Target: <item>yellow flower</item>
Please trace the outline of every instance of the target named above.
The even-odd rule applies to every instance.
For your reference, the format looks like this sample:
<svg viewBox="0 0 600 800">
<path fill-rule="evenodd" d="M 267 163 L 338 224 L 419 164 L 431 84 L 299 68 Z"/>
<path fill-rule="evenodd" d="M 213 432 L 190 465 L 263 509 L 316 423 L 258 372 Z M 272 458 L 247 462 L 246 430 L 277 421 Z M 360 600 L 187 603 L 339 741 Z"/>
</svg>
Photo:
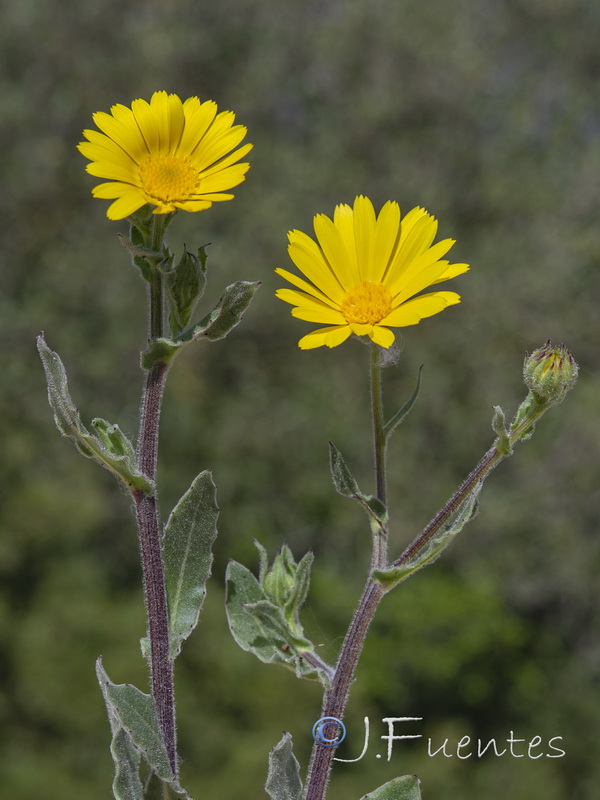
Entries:
<svg viewBox="0 0 600 800">
<path fill-rule="evenodd" d="M 362 336 L 367 335 L 378 345 L 389 349 L 396 337 L 389 328 L 413 325 L 453 304 L 460 302 L 460 296 L 454 292 L 436 291 L 414 297 L 425 288 L 463 273 L 469 269 L 468 264 L 452 264 L 442 259 L 456 240 L 446 239 L 432 246 L 437 230 L 437 221 L 422 208 L 414 208 L 401 220 L 399 204 L 388 200 L 377 218 L 370 199 L 360 196 L 355 199 L 354 206 L 337 205 L 332 220 L 324 214 L 317 214 L 313 220 L 317 242 L 298 230 L 290 231 L 288 252 L 292 260 L 310 283 L 283 269 L 275 271 L 300 290 L 278 289 L 276 296 L 293 305 L 292 315 L 304 320 L 329 325 L 305 335 L 299 342 L 299 348 L 310 349 L 322 346 L 334 347 L 345 341 L 352 333 Z"/>
<path fill-rule="evenodd" d="M 96 186 L 92 192 L 95 197 L 116 200 L 107 209 L 107 216 L 114 220 L 123 219 L 147 204 L 155 205 L 154 214 L 166 214 L 177 210 L 200 211 L 209 208 L 213 202 L 232 199 L 234 195 L 223 193 L 243 182 L 249 163 L 236 163 L 253 148 L 250 143 L 236 149 L 248 130 L 242 125 L 234 125 L 235 114 L 228 111 L 217 113 L 217 105 L 212 101 L 201 102 L 196 96 L 183 101 L 176 95 L 161 91 L 153 94 L 149 103 L 141 99 L 134 100 L 129 108 L 119 104 L 112 106 L 110 114 L 99 112 L 93 115 L 94 122 L 101 132 L 86 129 L 83 133 L 87 140 L 77 145 L 80 152 L 92 162 L 86 168 L 90 174 L 110 181 Z"/>
</svg>

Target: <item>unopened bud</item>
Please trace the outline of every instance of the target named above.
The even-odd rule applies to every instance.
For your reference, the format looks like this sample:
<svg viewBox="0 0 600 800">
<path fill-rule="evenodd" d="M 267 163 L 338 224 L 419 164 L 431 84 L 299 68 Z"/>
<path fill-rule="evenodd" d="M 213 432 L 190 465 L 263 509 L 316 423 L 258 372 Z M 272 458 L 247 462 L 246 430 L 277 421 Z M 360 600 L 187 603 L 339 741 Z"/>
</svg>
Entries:
<svg viewBox="0 0 600 800">
<path fill-rule="evenodd" d="M 260 584 L 265 598 L 281 609 L 292 631 L 303 635 L 298 615 L 299 610 L 306 600 L 310 582 L 310 573 L 313 560 L 313 553 L 309 551 L 297 564 L 288 545 L 284 545 L 276 556 L 270 569 L 267 563 L 266 551 L 259 546 L 261 553 L 261 569 Z"/>
<path fill-rule="evenodd" d="M 277 605 L 283 607 L 287 602 L 295 586 L 297 566 L 294 560 L 291 551 L 285 544 L 275 558 L 271 568 L 264 577 L 263 585 L 263 589 L 267 597 Z"/>
<path fill-rule="evenodd" d="M 536 398 L 553 404 L 560 403 L 576 382 L 578 374 L 578 365 L 564 344 L 555 345 L 549 340 L 541 347 L 525 358 L 523 374 L 526 385 Z"/>
</svg>

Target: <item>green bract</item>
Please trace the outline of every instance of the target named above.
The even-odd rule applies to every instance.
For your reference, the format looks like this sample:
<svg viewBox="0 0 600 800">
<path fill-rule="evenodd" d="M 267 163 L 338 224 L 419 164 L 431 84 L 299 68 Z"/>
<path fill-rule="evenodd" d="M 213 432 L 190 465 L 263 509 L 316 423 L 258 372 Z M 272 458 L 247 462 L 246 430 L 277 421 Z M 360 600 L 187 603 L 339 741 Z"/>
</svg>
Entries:
<svg viewBox="0 0 600 800">
<path fill-rule="evenodd" d="M 524 381 L 533 394 L 537 397 L 553 404 L 560 403 L 564 398 L 567 392 L 575 385 L 578 375 L 578 366 L 564 344 L 554 345 L 549 339 L 543 346 L 527 356 L 524 362 Z"/>
</svg>

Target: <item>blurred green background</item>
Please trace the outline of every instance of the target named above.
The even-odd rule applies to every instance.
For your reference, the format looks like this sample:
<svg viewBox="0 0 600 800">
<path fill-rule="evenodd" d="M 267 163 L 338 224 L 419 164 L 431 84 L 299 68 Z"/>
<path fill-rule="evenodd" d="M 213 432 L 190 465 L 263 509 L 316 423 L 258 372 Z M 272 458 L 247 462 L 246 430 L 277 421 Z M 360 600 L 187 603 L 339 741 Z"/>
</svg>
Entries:
<svg viewBox="0 0 600 800">
<path fill-rule="evenodd" d="M 287 266 L 286 230 L 309 230 L 313 215 L 365 192 L 378 206 L 395 198 L 404 211 L 421 204 L 440 219 L 440 235 L 457 238 L 452 259 L 472 263 L 472 272 L 453 282 L 464 303 L 399 334 L 403 354 L 384 376 L 389 413 L 407 398 L 423 362 L 423 389 L 417 406 L 390 451 L 394 553 L 420 530 L 491 443 L 491 405 L 513 412 L 522 395 L 521 358 L 548 338 L 566 342 L 582 367 L 578 387 L 485 486 L 479 515 L 441 561 L 386 597 L 374 626 L 348 708 L 348 759 L 361 752 L 364 715 L 371 717 L 372 745 L 361 763 L 336 765 L 329 800 L 353 800 L 396 775 L 414 771 L 422 777 L 424 800 L 598 798 L 600 729 L 598 608 L 600 567 L 598 461 L 600 242 L 600 5 L 586 0 L 281 0 L 33 2 L 4 3 L 1 37 L 2 258 L 2 447 L 0 569 L 0 787 L 6 800 L 110 798 L 109 731 L 93 668 L 99 654 L 113 680 L 147 686 L 138 641 L 145 628 L 134 523 L 129 503 L 106 472 L 79 457 L 53 426 L 33 339 L 40 330 L 63 357 L 84 421 L 100 415 L 135 433 L 141 379 L 136 363 L 145 338 L 144 287 L 115 236 L 127 226 L 109 222 L 75 147 L 93 112 L 162 90 L 214 99 L 249 127 L 252 169 L 234 200 L 197 215 L 178 214 L 169 237 L 175 246 L 211 243 L 206 308 L 237 278 L 264 282 L 242 325 L 224 342 L 191 348 L 176 362 L 167 387 L 160 454 L 161 505 L 165 516 L 199 470 L 211 466 L 219 488 L 220 536 L 203 621 L 176 664 L 183 780 L 197 799 L 263 798 L 267 753 L 288 729 L 305 766 L 320 705 L 319 688 L 238 650 L 228 634 L 223 608 L 223 574 L 229 556 L 256 568 L 255 536 L 273 552 L 285 539 L 298 557 L 313 547 L 317 562 L 304 622 L 326 657 L 334 658 L 362 586 L 370 546 L 361 512 L 331 489 L 327 465 L 327 439 L 339 445 L 365 489 L 371 483 L 366 350 L 354 341 L 332 351 L 300 352 L 295 343 L 309 328 L 273 297 L 276 266 Z M 564 758 L 428 757 L 426 740 L 456 742 L 465 735 L 504 742 L 511 733 L 529 741 L 563 736 Z M 398 733 L 421 733 L 426 739 L 396 744 L 391 762 L 376 758 L 388 716 L 424 717 Z"/>
</svg>

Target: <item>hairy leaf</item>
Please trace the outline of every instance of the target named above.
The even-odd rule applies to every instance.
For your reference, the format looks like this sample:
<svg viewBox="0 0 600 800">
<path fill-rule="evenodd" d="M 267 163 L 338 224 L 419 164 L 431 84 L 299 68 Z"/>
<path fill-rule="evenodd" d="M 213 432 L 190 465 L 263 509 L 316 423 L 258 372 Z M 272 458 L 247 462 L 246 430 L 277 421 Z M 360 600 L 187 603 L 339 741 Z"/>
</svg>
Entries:
<svg viewBox="0 0 600 800">
<path fill-rule="evenodd" d="M 165 284 L 170 311 L 169 318 L 172 336 L 176 336 L 182 332 L 188 323 L 196 305 L 204 290 L 206 282 L 206 262 L 207 258 L 205 247 L 201 247 L 196 255 L 185 248 L 180 261 L 176 266 L 166 271 Z"/>
<path fill-rule="evenodd" d="M 120 726 L 113 735 L 110 750 L 115 766 L 115 774 L 112 787 L 115 800 L 141 800 L 145 797 L 139 775 L 141 755 L 133 744 L 129 734 Z"/>
<path fill-rule="evenodd" d="M 140 364 L 143 370 L 147 371 L 151 371 L 155 365 L 160 363 L 169 364 L 178 353 L 182 346 L 182 343 L 173 339 L 165 338 L 157 338 L 151 341 L 148 348 L 140 353 Z"/>
<path fill-rule="evenodd" d="M 419 779 L 414 775 L 408 775 L 396 778 L 379 787 L 378 789 L 363 796 L 360 800 L 421 800 L 420 785 Z"/>
<path fill-rule="evenodd" d="M 265 663 L 280 663 L 296 672 L 296 676 L 322 680 L 323 685 L 328 685 L 330 676 L 327 671 L 327 665 L 318 664 L 320 660 L 312 657 L 314 647 L 311 642 L 303 638 L 300 631 L 292 631 L 281 609 L 266 598 L 256 578 L 247 568 L 235 561 L 230 561 L 226 573 L 227 590 L 226 611 L 231 632 L 238 645 L 244 650 L 252 653 Z"/>
<path fill-rule="evenodd" d="M 384 430 L 383 430 L 385 438 L 388 439 L 400 424 L 401 424 L 412 409 L 417 399 L 420 390 L 421 382 L 421 374 L 423 366 L 422 364 L 419 369 L 416 386 L 411 397 L 409 399 L 404 405 L 384 426 Z"/>
<path fill-rule="evenodd" d="M 172 659 L 179 654 L 182 642 L 188 637 L 197 624 L 206 593 L 206 583 L 210 575 L 213 558 L 212 547 L 217 535 L 216 522 L 219 510 L 216 501 L 216 488 L 210 471 L 206 470 L 199 474 L 174 508 L 165 527 L 163 549 L 166 587 L 169 611 L 170 653 Z"/>
<path fill-rule="evenodd" d="M 341 495 L 357 501 L 366 512 L 371 520 L 384 530 L 387 524 L 388 516 L 386 507 L 377 497 L 362 493 L 340 452 L 333 443 L 329 442 L 330 471 L 335 489 Z"/>
<path fill-rule="evenodd" d="M 299 764 L 292 751 L 292 737 L 288 732 L 284 732 L 282 739 L 269 753 L 269 766 L 265 789 L 271 800 L 299 800 L 302 793 L 302 782 L 300 778 Z"/>
<path fill-rule="evenodd" d="M 260 282 L 237 281 L 226 288 L 225 292 L 213 310 L 195 326 L 180 336 L 177 341 L 185 342 L 200 338 L 205 338 L 211 341 L 215 341 L 224 338 L 240 322 L 243 315 L 260 285 Z"/>
<path fill-rule="evenodd" d="M 101 659 L 98 659 L 96 672 L 109 710 L 111 726 L 120 727 L 128 734 L 133 744 L 160 778 L 169 782 L 173 780 L 173 775 L 158 723 L 154 701 L 152 697 L 143 693 L 131 684 L 113 684 L 108 677 L 102 665 Z"/>
<path fill-rule="evenodd" d="M 116 425 L 112 426 L 104 420 L 96 419 L 93 423 L 99 432 L 98 436 L 89 432 L 82 423 L 79 413 L 70 396 L 66 371 L 59 356 L 46 345 L 43 335 L 39 335 L 37 341 L 38 349 L 46 375 L 49 402 L 54 414 L 55 422 L 61 434 L 72 440 L 80 453 L 102 465 L 123 481 L 130 490 L 141 490 L 149 494 L 153 492 L 153 484 L 136 467 L 133 447 Z"/>
<path fill-rule="evenodd" d="M 101 658 L 97 660 L 96 670 L 101 689 L 106 705 L 112 736 L 110 749 L 115 767 L 115 775 L 112 788 L 115 800 L 143 800 L 144 794 L 140 776 L 141 755 L 139 751 L 134 745 L 129 735 L 122 726 L 107 692 L 107 687 L 110 682 L 102 666 Z"/>
</svg>

